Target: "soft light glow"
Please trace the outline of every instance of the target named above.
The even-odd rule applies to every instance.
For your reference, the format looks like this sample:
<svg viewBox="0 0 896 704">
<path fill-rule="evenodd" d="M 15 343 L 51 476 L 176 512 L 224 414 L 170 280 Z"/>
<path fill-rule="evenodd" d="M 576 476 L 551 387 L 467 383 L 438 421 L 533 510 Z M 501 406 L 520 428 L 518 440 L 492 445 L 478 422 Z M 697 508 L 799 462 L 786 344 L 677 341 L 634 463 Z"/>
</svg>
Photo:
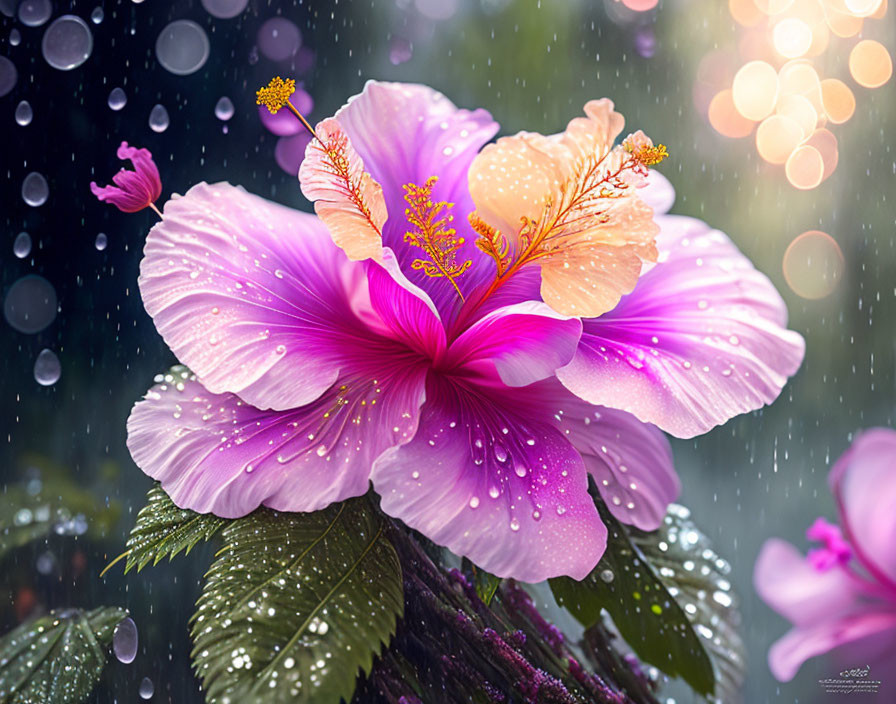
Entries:
<svg viewBox="0 0 896 704">
<path fill-rule="evenodd" d="M 828 178 L 833 172 L 838 164 L 839 156 L 838 143 L 834 134 L 825 128 L 819 128 L 803 144 L 814 147 L 818 151 L 822 158 L 824 163 L 824 172 L 822 177 L 822 181 Z"/>
<path fill-rule="evenodd" d="M 819 76 L 809 60 L 791 60 L 781 68 L 778 75 L 780 95 L 800 95 L 808 99 L 817 112 L 823 111 Z"/>
<path fill-rule="evenodd" d="M 790 118 L 800 126 L 804 138 L 812 134 L 817 124 L 818 118 L 818 113 L 809 100 L 803 96 L 799 95 L 783 95 L 779 100 L 776 107 L 776 114 L 782 115 Z"/>
<path fill-rule="evenodd" d="M 786 11 L 794 4 L 794 0 L 753 0 L 756 6 L 763 12 L 768 15 L 777 15 Z"/>
<path fill-rule="evenodd" d="M 658 0 L 622 0 L 623 5 L 632 10 L 640 12 L 651 10 L 658 4 Z"/>
<path fill-rule="evenodd" d="M 732 92 L 729 88 L 716 94 L 710 103 L 708 111 L 708 116 L 710 123 L 716 131 L 724 136 L 734 138 L 740 138 L 748 136 L 752 131 L 755 123 L 745 118 L 737 111 L 732 98 Z"/>
<path fill-rule="evenodd" d="M 751 27 L 756 25 L 764 18 L 764 14 L 757 6 L 753 0 L 729 0 L 729 10 L 733 18 L 741 25 L 747 27 Z"/>
<path fill-rule="evenodd" d="M 786 161 L 785 173 L 789 182 L 796 188 L 802 190 L 813 189 L 822 182 L 824 174 L 824 163 L 820 152 L 812 146 L 804 145 L 795 149 Z"/>
<path fill-rule="evenodd" d="M 783 258 L 783 274 L 789 286 L 797 295 L 810 300 L 821 299 L 831 294 L 836 288 L 843 275 L 844 267 L 844 257 L 838 244 L 829 234 L 814 230 L 805 232 L 794 239 L 788 247 Z"/>
<path fill-rule="evenodd" d="M 863 18 L 857 17 L 851 13 L 838 11 L 826 5 L 826 20 L 831 31 L 836 35 L 843 38 L 853 37 L 861 31 L 863 23 Z"/>
<path fill-rule="evenodd" d="M 761 157 L 768 162 L 774 164 L 784 164 L 794 150 L 804 138 L 803 130 L 793 119 L 780 115 L 772 115 L 763 121 L 757 129 L 756 138 L 757 149 Z"/>
<path fill-rule="evenodd" d="M 774 68 L 769 64 L 763 61 L 751 61 L 743 66 L 736 74 L 732 85 L 733 102 L 738 111 L 746 118 L 756 121 L 761 120 L 767 116 L 773 111 L 778 93 L 778 78 Z"/>
<path fill-rule="evenodd" d="M 782 20 L 775 25 L 773 31 L 773 41 L 776 51 L 783 56 L 791 59 L 800 57 L 808 52 L 812 44 L 812 31 L 808 24 L 801 19 L 793 17 L 789 17 Z"/>
<path fill-rule="evenodd" d="M 848 12 L 858 17 L 868 17 L 874 15 L 882 4 L 882 0 L 844 0 L 844 4 Z"/>
<path fill-rule="evenodd" d="M 844 83 L 837 79 L 826 79 L 821 82 L 822 98 L 825 112 L 829 120 L 835 124 L 841 124 L 849 120 L 855 111 L 856 103 L 855 98 L 850 88 Z"/>
<path fill-rule="evenodd" d="M 886 48 L 878 42 L 873 40 L 864 40 L 857 43 L 850 54 L 849 61 L 850 72 L 855 81 L 864 87 L 871 88 L 876 88 L 885 84 L 892 77 L 893 67 L 892 60 Z"/>
</svg>

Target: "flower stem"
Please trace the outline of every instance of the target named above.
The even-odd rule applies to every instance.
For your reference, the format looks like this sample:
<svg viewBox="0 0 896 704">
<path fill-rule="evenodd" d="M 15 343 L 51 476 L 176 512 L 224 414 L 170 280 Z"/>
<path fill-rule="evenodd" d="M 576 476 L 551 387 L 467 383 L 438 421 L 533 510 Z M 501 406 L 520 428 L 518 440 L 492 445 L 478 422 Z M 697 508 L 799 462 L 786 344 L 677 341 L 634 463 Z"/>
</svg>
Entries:
<svg viewBox="0 0 896 704">
<path fill-rule="evenodd" d="M 163 214 L 162 213 L 157 206 L 153 203 L 149 203 L 149 206 L 158 216 L 161 220 L 163 218 Z"/>
</svg>

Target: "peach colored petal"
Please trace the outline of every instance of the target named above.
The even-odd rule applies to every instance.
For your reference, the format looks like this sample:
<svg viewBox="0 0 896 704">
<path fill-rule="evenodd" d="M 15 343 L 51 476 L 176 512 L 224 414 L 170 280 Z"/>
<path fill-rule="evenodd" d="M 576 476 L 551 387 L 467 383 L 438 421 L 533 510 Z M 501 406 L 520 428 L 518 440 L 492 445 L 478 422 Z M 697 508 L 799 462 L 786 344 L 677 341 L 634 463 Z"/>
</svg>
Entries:
<svg viewBox="0 0 896 704">
<path fill-rule="evenodd" d="M 518 267 L 533 261 L 541 266 L 543 299 L 555 310 L 566 315 L 595 317 L 613 308 L 622 296 L 634 289 L 644 261 L 654 261 L 657 255 L 654 239 L 659 230 L 653 220 L 653 211 L 636 194 L 647 170 L 622 148 L 612 144 L 625 123 L 608 99 L 590 101 L 585 107 L 586 117 L 573 118 L 564 133 L 550 136 L 523 132 L 485 147 L 474 161 L 469 172 L 470 190 L 477 208 L 476 217 L 501 233 L 510 246 L 512 260 Z M 640 132 L 634 136 L 646 144 L 649 140 Z"/>
<path fill-rule="evenodd" d="M 329 117 L 315 127 L 316 138 L 309 144 L 299 172 L 299 177 L 303 194 L 314 203 L 316 213 L 327 227 L 334 242 L 353 260 L 373 259 L 382 262 L 382 229 L 387 218 L 387 210 L 381 186 L 365 171 L 363 162 L 337 121 Z"/>
</svg>

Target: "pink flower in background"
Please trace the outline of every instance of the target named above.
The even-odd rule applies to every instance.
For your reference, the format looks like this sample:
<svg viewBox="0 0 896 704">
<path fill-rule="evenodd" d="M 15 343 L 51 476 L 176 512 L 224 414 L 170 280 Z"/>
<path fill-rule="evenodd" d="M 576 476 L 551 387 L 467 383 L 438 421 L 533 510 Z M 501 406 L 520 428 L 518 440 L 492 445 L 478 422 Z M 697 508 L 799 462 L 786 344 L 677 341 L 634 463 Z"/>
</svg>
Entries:
<svg viewBox="0 0 896 704">
<path fill-rule="evenodd" d="M 561 574 L 582 578 L 596 565 L 608 535 L 586 487 L 590 473 L 614 516 L 645 530 L 655 529 L 680 488 L 661 428 L 688 437 L 773 400 L 803 358 L 803 339 L 786 329 L 786 308 L 774 289 L 723 234 L 694 219 L 663 215 L 674 199 L 669 183 L 646 167 L 662 157 L 644 138 L 633 152 L 614 144 L 623 122 L 609 101 L 595 101 L 558 136 L 522 133 L 481 149 L 498 129 L 487 112 L 460 110 L 439 93 L 420 85 L 371 83 L 334 116 L 318 125 L 300 171 L 301 190 L 314 202 L 317 217 L 276 205 L 228 184 L 200 184 L 165 206 L 163 219 L 148 235 L 139 283 L 148 313 L 179 360 L 192 371 L 163 378 L 134 408 L 127 427 L 133 459 L 183 507 L 235 518 L 264 505 L 281 511 L 313 511 L 375 488 L 385 512 L 493 573 L 533 582 Z M 282 108 L 293 87 L 280 80 L 258 97 Z"/>
<path fill-rule="evenodd" d="M 849 655 L 854 665 L 878 662 L 892 664 L 896 658 L 896 430 L 872 429 L 859 435 L 849 449 L 832 468 L 829 480 L 838 508 L 840 528 L 819 517 L 807 532 L 808 539 L 822 543 L 804 558 L 792 544 L 779 539 L 770 539 L 763 546 L 755 567 L 754 586 L 764 601 L 793 624 L 793 628 L 769 650 L 769 665 L 776 678 L 783 681 L 791 680 L 805 660 L 850 643 Z"/>
<path fill-rule="evenodd" d="M 94 181 L 90 183 L 91 192 L 100 200 L 114 205 L 123 212 L 132 213 L 151 207 L 155 208 L 154 203 L 160 197 L 162 189 L 159 172 L 149 151 L 144 148 L 131 147 L 123 140 L 117 151 L 117 157 L 122 160 L 130 160 L 134 167 L 133 171 L 123 168 L 113 176 L 114 186 L 99 187 Z"/>
</svg>

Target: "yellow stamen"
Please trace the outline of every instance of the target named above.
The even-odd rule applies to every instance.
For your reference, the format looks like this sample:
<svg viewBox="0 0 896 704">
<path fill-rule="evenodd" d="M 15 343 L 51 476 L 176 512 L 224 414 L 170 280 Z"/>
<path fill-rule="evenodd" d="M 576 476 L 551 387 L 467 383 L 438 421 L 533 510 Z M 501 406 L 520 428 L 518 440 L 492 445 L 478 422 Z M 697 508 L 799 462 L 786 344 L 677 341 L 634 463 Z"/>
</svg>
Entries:
<svg viewBox="0 0 896 704">
<path fill-rule="evenodd" d="M 256 93 L 256 101 L 258 105 L 265 105 L 272 114 L 275 114 L 284 106 L 289 103 L 289 99 L 295 91 L 295 79 L 288 79 L 284 81 L 281 77 L 277 76 L 271 80 L 267 86 L 259 89 Z"/>
<path fill-rule="evenodd" d="M 656 145 L 642 145 L 637 147 L 630 145 L 625 145 L 626 151 L 628 151 L 637 162 L 645 166 L 653 166 L 662 162 L 668 155 L 666 146 L 662 144 Z"/>
</svg>

